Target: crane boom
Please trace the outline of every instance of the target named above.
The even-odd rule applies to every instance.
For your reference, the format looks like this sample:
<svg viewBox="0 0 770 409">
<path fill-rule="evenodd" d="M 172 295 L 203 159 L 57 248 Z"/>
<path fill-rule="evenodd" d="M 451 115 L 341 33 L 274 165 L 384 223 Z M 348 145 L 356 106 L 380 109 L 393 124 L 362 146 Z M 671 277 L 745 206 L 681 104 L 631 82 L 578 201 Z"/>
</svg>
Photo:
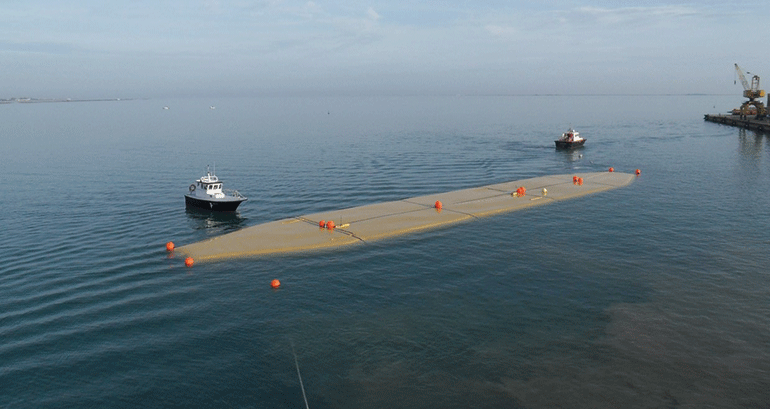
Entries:
<svg viewBox="0 0 770 409">
<path fill-rule="evenodd" d="M 741 82 L 744 88 L 744 90 L 750 90 L 751 88 L 748 83 L 741 69 L 738 65 L 739 64 L 735 63 L 735 68 Z"/>
</svg>

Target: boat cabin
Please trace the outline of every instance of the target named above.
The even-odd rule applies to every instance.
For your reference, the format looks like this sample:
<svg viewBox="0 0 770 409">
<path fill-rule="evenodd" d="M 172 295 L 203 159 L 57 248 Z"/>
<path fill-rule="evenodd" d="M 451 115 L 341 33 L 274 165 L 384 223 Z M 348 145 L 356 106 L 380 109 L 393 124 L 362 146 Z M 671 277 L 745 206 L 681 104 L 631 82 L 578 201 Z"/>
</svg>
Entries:
<svg viewBox="0 0 770 409">
<path fill-rule="evenodd" d="M 196 188 L 201 190 L 201 192 L 217 198 L 223 198 L 225 195 L 222 190 L 223 184 L 217 177 L 209 172 L 207 175 L 196 181 Z M 192 191 L 197 189 L 191 189 Z"/>
<path fill-rule="evenodd" d="M 561 140 L 567 142 L 573 142 L 582 140 L 583 138 L 580 137 L 578 132 L 571 128 L 567 131 L 568 132 L 563 133 Z"/>
</svg>

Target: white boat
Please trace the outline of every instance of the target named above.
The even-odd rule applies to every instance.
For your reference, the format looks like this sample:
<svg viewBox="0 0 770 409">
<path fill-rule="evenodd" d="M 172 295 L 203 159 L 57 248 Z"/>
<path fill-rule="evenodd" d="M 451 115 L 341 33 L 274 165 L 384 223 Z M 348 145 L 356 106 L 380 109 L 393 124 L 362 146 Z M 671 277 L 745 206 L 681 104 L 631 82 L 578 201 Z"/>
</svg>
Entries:
<svg viewBox="0 0 770 409">
<path fill-rule="evenodd" d="M 569 128 L 568 132 L 564 132 L 560 138 L 555 141 L 556 148 L 566 148 L 564 149 L 579 147 L 583 146 L 587 139 L 581 137 L 579 133 L 572 128 Z"/>
<path fill-rule="evenodd" d="M 222 181 L 207 168 L 207 174 L 199 179 L 189 186 L 189 192 L 185 196 L 185 202 L 187 207 L 192 207 L 200 209 L 216 211 L 235 211 L 241 203 L 248 199 L 242 195 L 236 190 L 224 190 Z"/>
</svg>

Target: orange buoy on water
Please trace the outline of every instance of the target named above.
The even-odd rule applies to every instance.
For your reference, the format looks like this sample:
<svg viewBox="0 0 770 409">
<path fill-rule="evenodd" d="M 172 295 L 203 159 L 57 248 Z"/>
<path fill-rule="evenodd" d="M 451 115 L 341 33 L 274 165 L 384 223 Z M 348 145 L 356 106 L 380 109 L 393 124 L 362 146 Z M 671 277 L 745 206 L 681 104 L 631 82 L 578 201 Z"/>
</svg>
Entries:
<svg viewBox="0 0 770 409">
<path fill-rule="evenodd" d="M 166 250 L 169 251 L 169 252 L 174 250 L 175 246 L 173 242 L 170 241 L 166 243 Z"/>
<path fill-rule="evenodd" d="M 443 204 L 439 201 L 436 201 L 434 205 L 435 208 L 439 210 L 441 210 L 443 208 Z"/>
<path fill-rule="evenodd" d="M 577 176 L 573 176 L 573 183 L 577 183 L 578 178 Z"/>
<path fill-rule="evenodd" d="M 612 167 L 610 167 L 609 170 L 609 172 L 614 172 L 614 168 Z"/>
<path fill-rule="evenodd" d="M 577 181 L 578 185 L 582 185 L 583 183 L 583 178 L 578 178 Z"/>
<path fill-rule="evenodd" d="M 641 172 L 640 169 L 636 169 L 635 173 L 636 175 L 640 175 Z"/>
<path fill-rule="evenodd" d="M 281 284 L 279 280 L 277 279 L 273 279 L 271 282 L 271 287 L 275 289 L 280 287 Z"/>
<path fill-rule="evenodd" d="M 319 227 L 322 228 L 324 228 L 326 224 L 327 223 L 323 220 L 322 219 L 319 223 Z"/>
<path fill-rule="evenodd" d="M 332 230 L 336 227 L 334 222 L 330 220 L 326 224 L 326 228 L 330 230 Z"/>
<path fill-rule="evenodd" d="M 188 256 L 185 260 L 185 265 L 188 267 L 192 267 L 194 263 L 194 262 L 193 258 L 189 257 Z"/>
</svg>

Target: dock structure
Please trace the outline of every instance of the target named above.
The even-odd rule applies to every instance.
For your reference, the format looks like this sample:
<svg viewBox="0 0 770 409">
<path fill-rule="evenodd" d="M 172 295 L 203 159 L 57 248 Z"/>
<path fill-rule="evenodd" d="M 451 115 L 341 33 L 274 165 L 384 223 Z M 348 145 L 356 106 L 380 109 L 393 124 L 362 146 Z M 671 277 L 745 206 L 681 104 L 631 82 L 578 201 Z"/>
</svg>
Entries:
<svg viewBox="0 0 770 409">
<path fill-rule="evenodd" d="M 770 118 L 758 119 L 751 117 L 741 117 L 741 115 L 723 114 L 704 114 L 704 120 L 711 122 L 749 129 L 765 133 L 770 133 Z"/>
<path fill-rule="evenodd" d="M 610 171 L 564 175 L 545 176 L 478 187 L 338 210 L 309 214 L 252 226 L 217 237 L 178 247 L 175 251 L 193 259 L 196 263 L 243 257 L 253 257 L 273 254 L 310 251 L 365 243 L 414 232 L 442 227 L 479 218 L 551 203 L 627 186 L 635 180 L 637 175 Z M 321 222 L 331 220 L 338 225 L 333 229 L 321 227 Z"/>
</svg>

